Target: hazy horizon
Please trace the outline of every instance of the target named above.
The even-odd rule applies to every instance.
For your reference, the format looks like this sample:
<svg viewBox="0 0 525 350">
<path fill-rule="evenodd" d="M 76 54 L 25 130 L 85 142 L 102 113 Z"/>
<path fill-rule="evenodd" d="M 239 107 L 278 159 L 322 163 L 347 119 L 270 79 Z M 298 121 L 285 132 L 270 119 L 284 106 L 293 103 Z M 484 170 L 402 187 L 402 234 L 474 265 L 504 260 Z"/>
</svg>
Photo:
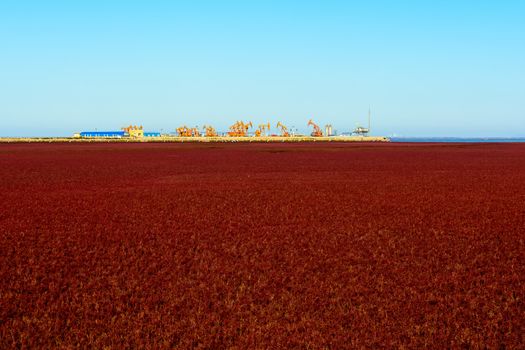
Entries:
<svg viewBox="0 0 525 350">
<path fill-rule="evenodd" d="M 525 137 L 525 1 L 444 1 L 438 3 L 376 1 L 364 3 L 349 1 L 253 1 L 105 1 L 96 0 L 84 3 L 60 1 L 6 1 L 0 2 L 0 39 L 2 50 L 0 57 L 0 137 L 65 136 L 84 130 L 118 130 L 125 125 L 140 124 L 147 130 L 169 132 L 184 124 L 190 126 L 210 124 L 223 131 L 237 120 L 250 120 L 256 125 L 270 121 L 274 127 L 278 120 L 306 134 L 308 121 L 311 117 L 320 125 L 331 124 L 339 133 L 351 131 L 357 123 L 366 126 L 369 105 L 372 111 L 372 135 L 415 137 Z"/>
</svg>

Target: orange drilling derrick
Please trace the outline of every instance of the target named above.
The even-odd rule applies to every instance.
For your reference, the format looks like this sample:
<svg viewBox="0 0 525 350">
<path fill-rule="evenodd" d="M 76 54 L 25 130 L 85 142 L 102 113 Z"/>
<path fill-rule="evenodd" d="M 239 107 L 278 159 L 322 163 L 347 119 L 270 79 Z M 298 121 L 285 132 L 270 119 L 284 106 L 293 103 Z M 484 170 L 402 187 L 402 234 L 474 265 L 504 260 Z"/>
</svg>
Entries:
<svg viewBox="0 0 525 350">
<path fill-rule="evenodd" d="M 176 129 L 176 130 L 179 137 L 191 137 L 192 135 L 192 130 L 186 126 L 185 125 L 183 126 Z"/>
<path fill-rule="evenodd" d="M 280 128 L 281 130 L 281 136 L 285 137 L 289 137 L 290 135 L 288 131 L 287 132 L 288 128 L 280 122 L 277 123 L 277 128 Z"/>
<path fill-rule="evenodd" d="M 307 125 L 310 126 L 312 126 L 314 130 L 313 131 L 311 134 L 311 136 L 318 137 L 324 136 L 323 135 L 321 128 L 310 119 Z"/>
<path fill-rule="evenodd" d="M 243 137 L 247 135 L 248 129 L 252 127 L 253 126 L 252 122 L 245 123 L 241 121 L 237 121 L 236 123 L 231 126 L 230 125 L 230 130 L 228 133 L 229 136 L 239 137 Z"/>
<path fill-rule="evenodd" d="M 217 135 L 216 129 L 211 126 L 208 126 L 204 125 L 203 128 L 204 131 L 205 129 L 205 136 L 208 137 L 216 137 Z"/>
<path fill-rule="evenodd" d="M 270 128 L 270 124 L 269 122 L 266 124 L 261 124 L 259 125 L 257 130 L 255 132 L 255 136 L 257 137 L 259 137 L 264 134 L 267 129 L 269 132 Z M 265 134 L 264 136 L 266 136 Z"/>
</svg>

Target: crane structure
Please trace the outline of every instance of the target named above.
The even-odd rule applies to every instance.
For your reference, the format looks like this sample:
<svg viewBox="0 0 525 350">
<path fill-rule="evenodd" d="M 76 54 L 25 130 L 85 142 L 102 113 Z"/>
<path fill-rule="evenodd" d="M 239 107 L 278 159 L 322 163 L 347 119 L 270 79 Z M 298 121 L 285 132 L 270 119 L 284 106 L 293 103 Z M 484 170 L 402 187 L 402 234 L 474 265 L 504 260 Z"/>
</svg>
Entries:
<svg viewBox="0 0 525 350">
<path fill-rule="evenodd" d="M 253 125 L 251 121 L 247 123 L 245 123 L 242 121 L 237 121 L 236 123 L 231 126 L 230 127 L 230 131 L 228 132 L 228 136 L 239 137 L 243 137 L 247 136 L 248 130 L 253 127 Z"/>
<path fill-rule="evenodd" d="M 277 128 L 281 130 L 281 136 L 285 137 L 289 137 L 290 135 L 288 131 L 288 128 L 283 124 L 279 121 L 276 126 Z"/>
<path fill-rule="evenodd" d="M 266 130 L 270 131 L 270 124 L 269 122 L 266 124 L 260 124 L 255 132 L 255 136 L 258 137 L 259 137 L 264 134 Z"/>
<path fill-rule="evenodd" d="M 323 133 L 320 127 L 315 123 L 314 123 L 312 119 L 310 119 L 307 125 L 307 126 L 311 126 L 313 127 L 313 131 L 311 134 L 311 136 L 318 137 L 322 137 L 323 135 Z"/>
<path fill-rule="evenodd" d="M 203 128 L 206 137 L 216 137 L 217 135 L 217 133 L 214 127 L 208 125 L 204 125 Z"/>
</svg>

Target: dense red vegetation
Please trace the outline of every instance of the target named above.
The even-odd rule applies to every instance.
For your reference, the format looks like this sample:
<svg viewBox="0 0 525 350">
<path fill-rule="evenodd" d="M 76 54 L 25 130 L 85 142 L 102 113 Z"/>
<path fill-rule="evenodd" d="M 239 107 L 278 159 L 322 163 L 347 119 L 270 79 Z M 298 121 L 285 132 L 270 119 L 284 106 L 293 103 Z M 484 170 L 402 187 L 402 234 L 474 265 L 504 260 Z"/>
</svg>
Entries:
<svg viewBox="0 0 525 350">
<path fill-rule="evenodd" d="M 274 348 L 437 347 L 522 347 L 525 340 L 525 144 L 308 144 L 0 144 L 0 347 L 87 347 Z"/>
</svg>

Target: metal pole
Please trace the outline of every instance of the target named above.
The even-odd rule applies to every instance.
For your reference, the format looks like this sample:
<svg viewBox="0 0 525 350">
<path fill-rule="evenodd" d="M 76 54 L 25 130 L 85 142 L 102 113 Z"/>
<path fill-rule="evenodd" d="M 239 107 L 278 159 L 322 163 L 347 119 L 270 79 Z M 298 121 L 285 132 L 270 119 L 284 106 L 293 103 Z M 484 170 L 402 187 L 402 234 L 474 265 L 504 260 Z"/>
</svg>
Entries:
<svg viewBox="0 0 525 350">
<path fill-rule="evenodd" d="M 369 105 L 368 121 L 368 132 L 370 135 L 371 131 L 371 110 Z"/>
</svg>

